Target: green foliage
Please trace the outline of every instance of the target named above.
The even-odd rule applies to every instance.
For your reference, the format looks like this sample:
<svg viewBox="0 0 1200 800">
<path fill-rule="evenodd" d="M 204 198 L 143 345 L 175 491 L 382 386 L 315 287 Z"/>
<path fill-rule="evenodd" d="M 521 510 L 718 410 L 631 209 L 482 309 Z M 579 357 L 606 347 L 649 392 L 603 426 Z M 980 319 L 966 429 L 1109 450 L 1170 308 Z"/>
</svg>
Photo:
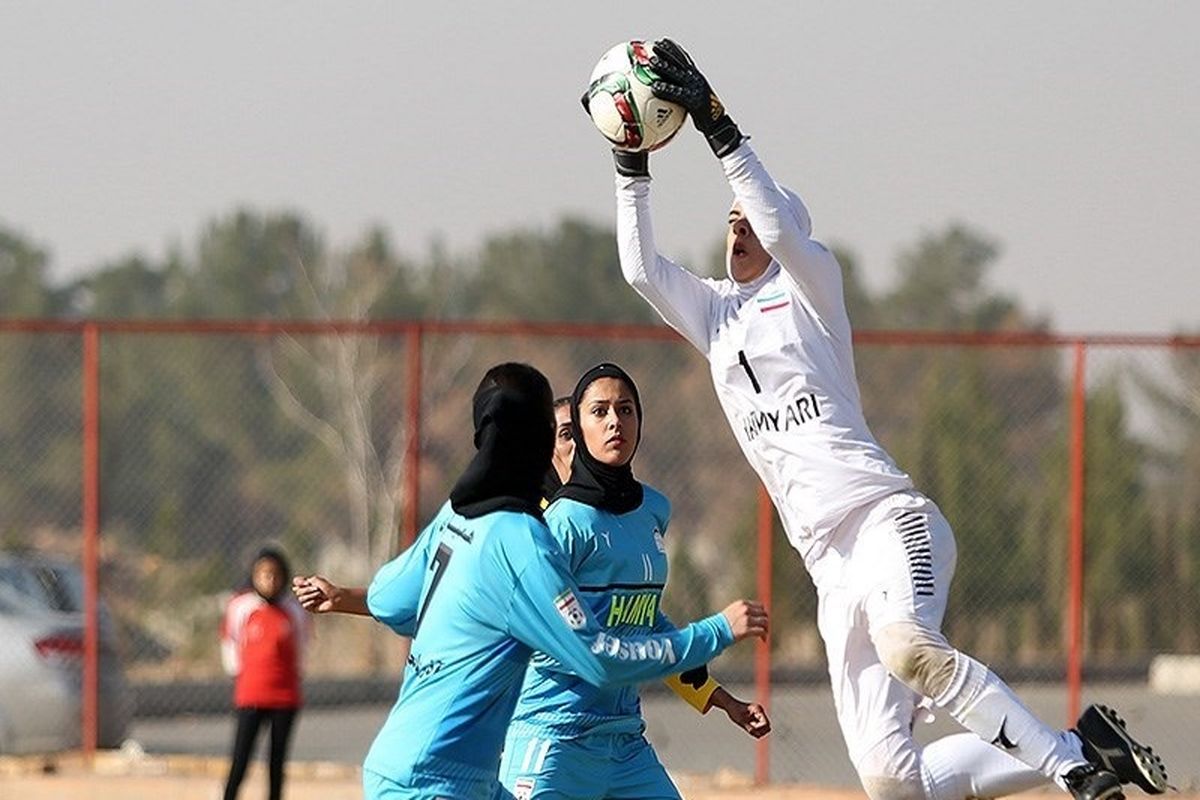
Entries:
<svg viewBox="0 0 1200 800">
<path fill-rule="evenodd" d="M 1172 352 L 1166 374 L 1153 374 L 1143 371 L 1133 374 L 1137 387 L 1153 409 L 1158 428 L 1154 446 L 1143 448 L 1149 465 L 1146 492 L 1152 520 L 1143 548 L 1154 555 L 1157 566 L 1152 580 L 1145 580 L 1148 606 L 1155 611 L 1144 619 L 1154 642 L 1168 642 L 1174 652 L 1200 652 L 1200 616 L 1186 599 L 1195 597 L 1200 578 L 1200 351 L 1180 349 Z"/>
<path fill-rule="evenodd" d="M 41 317 L 52 316 L 62 311 L 61 295 L 48 285 L 48 253 L 0 222 L 0 317 Z"/>
<path fill-rule="evenodd" d="M 102 270 L 79 279 L 70 289 L 76 312 L 93 318 L 108 319 L 153 319 L 168 316 L 171 310 L 171 298 L 182 293 L 182 276 L 179 263 L 170 263 L 161 267 L 141 257 L 135 256 L 115 263 Z"/>
<path fill-rule="evenodd" d="M 471 293 L 476 299 L 474 314 L 489 319 L 568 320 L 591 322 L 649 322 L 658 318 L 620 279 L 615 238 L 610 229 L 569 217 L 548 233 L 521 231 L 487 238 L 479 255 Z"/>
<path fill-rule="evenodd" d="M 193 263 L 187 270 L 190 280 L 180 306 L 181 316 L 236 319 L 267 317 L 289 318 L 306 316 L 306 303 L 312 296 L 313 288 L 305 278 L 305 268 L 322 262 L 325 257 L 324 246 L 319 237 L 300 216 L 290 213 L 262 215 L 243 209 L 230 216 L 210 223 L 199 237 Z"/>
<path fill-rule="evenodd" d="M 988 293 L 984 281 L 987 269 L 1000 250 L 998 245 L 990 239 L 960 224 L 954 224 L 941 234 L 925 234 L 915 247 L 901 254 L 899 261 L 899 286 L 886 300 L 889 327 L 948 330 L 993 330 L 1000 326 L 1016 304 L 1004 296 Z"/>
<path fill-rule="evenodd" d="M 848 315 L 854 329 L 863 330 L 879 327 L 879 318 L 881 311 L 861 281 L 857 259 L 850 250 L 834 246 L 833 251 L 842 268 L 843 282 L 843 293 Z"/>
</svg>

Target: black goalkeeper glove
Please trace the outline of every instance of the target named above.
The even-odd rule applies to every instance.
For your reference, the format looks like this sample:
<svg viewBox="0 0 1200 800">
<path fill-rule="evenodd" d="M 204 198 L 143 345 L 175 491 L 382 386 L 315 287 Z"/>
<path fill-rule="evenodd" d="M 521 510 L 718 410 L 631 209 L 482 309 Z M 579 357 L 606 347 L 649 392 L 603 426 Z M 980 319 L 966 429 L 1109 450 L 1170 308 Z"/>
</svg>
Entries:
<svg viewBox="0 0 1200 800">
<path fill-rule="evenodd" d="M 633 152 L 614 148 L 612 149 L 616 171 L 619 175 L 627 177 L 649 177 L 648 164 L 648 151 Z M 584 111 L 590 115 L 588 94 L 586 91 L 580 98 Z"/>
<path fill-rule="evenodd" d="M 649 65 L 660 77 L 650 85 L 655 96 L 679 104 L 687 110 L 697 128 L 706 138 L 715 155 L 720 158 L 733 151 L 741 143 L 743 136 L 708 83 L 686 51 L 672 40 L 664 38 L 655 42 Z"/>
<path fill-rule="evenodd" d="M 619 175 L 627 177 L 649 177 L 648 164 L 649 151 L 632 152 L 616 148 L 612 150 L 616 171 Z"/>
</svg>

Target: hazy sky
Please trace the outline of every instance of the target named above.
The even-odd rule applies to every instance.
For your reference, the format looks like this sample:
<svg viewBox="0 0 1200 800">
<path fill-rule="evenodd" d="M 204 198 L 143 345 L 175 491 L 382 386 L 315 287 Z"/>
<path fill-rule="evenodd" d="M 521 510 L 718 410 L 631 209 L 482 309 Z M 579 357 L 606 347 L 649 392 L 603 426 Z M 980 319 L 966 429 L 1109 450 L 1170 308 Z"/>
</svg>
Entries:
<svg viewBox="0 0 1200 800">
<path fill-rule="evenodd" d="M 990 281 L 1069 332 L 1166 332 L 1200 325 L 1200 2 L 1047 2 L 763 3 L 403 2 L 57 2 L 0 0 L 0 220 L 52 250 L 55 277 L 67 277 L 134 251 L 160 257 L 171 243 L 189 245 L 205 221 L 238 205 L 303 211 L 337 247 L 351 243 L 370 223 L 383 223 L 403 252 L 419 257 L 438 236 L 458 253 L 513 225 L 550 226 L 564 211 L 612 221 L 610 157 L 576 101 L 598 56 L 617 40 L 671 35 L 689 48 L 773 174 L 807 198 L 819 238 L 851 248 L 872 288 L 890 284 L 896 252 L 955 219 L 977 227 L 1004 245 Z M 690 125 L 677 141 L 651 159 L 659 249 L 677 258 L 698 259 L 720 234 L 730 195 L 717 164 Z"/>
</svg>

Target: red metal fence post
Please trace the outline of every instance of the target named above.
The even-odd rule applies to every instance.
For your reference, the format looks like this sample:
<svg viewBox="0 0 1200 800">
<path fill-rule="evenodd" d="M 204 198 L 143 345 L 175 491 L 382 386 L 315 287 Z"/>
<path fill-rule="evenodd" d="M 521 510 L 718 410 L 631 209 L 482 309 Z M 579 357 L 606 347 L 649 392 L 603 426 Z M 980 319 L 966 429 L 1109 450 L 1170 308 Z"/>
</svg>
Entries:
<svg viewBox="0 0 1200 800">
<path fill-rule="evenodd" d="M 407 386 L 406 421 L 406 449 L 404 458 L 405 504 L 404 519 L 401 534 L 401 550 L 407 549 L 416 538 L 419 522 L 420 478 L 420 452 L 422 372 L 422 326 L 418 323 L 411 326 L 408 333 L 406 366 Z"/>
<path fill-rule="evenodd" d="M 757 523 L 757 597 L 770 611 L 772 590 L 772 554 L 774 519 L 774 511 L 771 500 L 765 488 L 759 483 Z M 771 688 L 771 642 L 769 634 L 767 640 L 755 642 L 755 670 L 756 702 L 769 711 Z M 755 746 L 755 784 L 761 786 L 770 782 L 770 737 L 757 739 Z"/>
<path fill-rule="evenodd" d="M 99 474 L 99 391 L 100 331 L 94 323 L 83 327 L 82 354 L 82 426 L 83 430 L 82 499 L 82 567 L 84 582 L 84 656 L 82 674 L 81 742 L 84 753 L 89 757 L 94 754 L 98 739 L 98 662 L 99 639 L 98 608 L 99 597 L 98 576 L 100 513 Z"/>
<path fill-rule="evenodd" d="M 1086 389 L 1085 385 L 1086 343 L 1078 340 L 1074 347 L 1074 368 L 1071 411 L 1069 468 L 1070 472 L 1069 507 L 1069 583 L 1067 641 L 1067 678 L 1068 693 L 1067 726 L 1072 726 L 1079 715 L 1082 679 L 1084 592 L 1085 433 L 1086 429 Z"/>
</svg>

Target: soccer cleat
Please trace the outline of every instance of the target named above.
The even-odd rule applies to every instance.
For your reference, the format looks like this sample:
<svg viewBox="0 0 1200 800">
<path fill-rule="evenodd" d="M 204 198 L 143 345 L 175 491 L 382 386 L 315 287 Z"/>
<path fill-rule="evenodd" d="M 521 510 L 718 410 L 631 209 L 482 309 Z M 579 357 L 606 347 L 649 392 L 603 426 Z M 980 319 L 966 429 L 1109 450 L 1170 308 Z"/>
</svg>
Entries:
<svg viewBox="0 0 1200 800">
<path fill-rule="evenodd" d="M 1115 774 L 1092 763 L 1072 768 L 1063 777 L 1064 786 L 1076 800 L 1125 800 L 1120 781 Z"/>
<path fill-rule="evenodd" d="M 1103 705 L 1091 705 L 1082 713 L 1073 730 L 1082 742 L 1084 756 L 1092 763 L 1116 775 L 1122 783 L 1134 783 L 1150 794 L 1161 794 L 1170 788 L 1165 767 L 1161 758 L 1153 753 L 1152 749 L 1137 742 L 1127 731 L 1124 720 L 1112 709 Z"/>
</svg>

